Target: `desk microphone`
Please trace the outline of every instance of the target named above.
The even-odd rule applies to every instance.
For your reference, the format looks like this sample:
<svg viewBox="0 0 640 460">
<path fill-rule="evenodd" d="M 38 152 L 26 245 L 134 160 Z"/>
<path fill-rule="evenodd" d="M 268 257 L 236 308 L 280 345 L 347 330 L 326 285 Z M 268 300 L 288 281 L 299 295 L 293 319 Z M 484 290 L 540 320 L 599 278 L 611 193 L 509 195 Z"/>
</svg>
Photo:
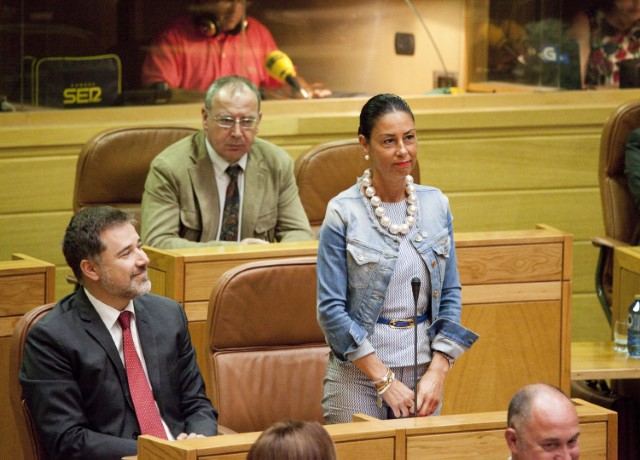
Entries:
<svg viewBox="0 0 640 460">
<path fill-rule="evenodd" d="M 300 84 L 296 77 L 296 71 L 290 58 L 283 52 L 279 50 L 275 50 L 268 54 L 265 60 L 265 66 L 270 76 L 282 82 L 286 82 L 306 99 L 310 98 L 308 93 Z"/>
<path fill-rule="evenodd" d="M 414 417 L 417 417 L 418 410 L 417 405 L 418 380 L 417 373 L 417 354 L 418 356 L 417 344 L 418 334 L 417 336 L 418 323 L 417 325 L 418 317 L 418 303 L 419 293 L 421 285 L 421 281 L 417 276 L 411 279 L 411 284 L 414 302 Z"/>
</svg>

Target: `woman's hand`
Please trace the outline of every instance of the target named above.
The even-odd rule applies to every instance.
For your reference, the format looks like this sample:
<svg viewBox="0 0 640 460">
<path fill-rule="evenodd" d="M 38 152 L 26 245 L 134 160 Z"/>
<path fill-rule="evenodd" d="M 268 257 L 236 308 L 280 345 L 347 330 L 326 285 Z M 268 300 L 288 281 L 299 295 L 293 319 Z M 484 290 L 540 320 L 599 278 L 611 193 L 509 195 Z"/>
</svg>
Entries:
<svg viewBox="0 0 640 460">
<path fill-rule="evenodd" d="M 447 359 L 439 353 L 434 352 L 432 356 L 432 360 L 426 372 L 420 380 L 418 386 L 418 416 L 427 416 L 433 414 L 438 407 L 441 401 L 445 379 L 449 370 L 449 363 Z"/>
<path fill-rule="evenodd" d="M 390 386 L 381 396 L 392 410 L 396 418 L 407 417 L 413 414 L 414 398 L 414 392 L 410 389 L 398 379 L 394 379 Z"/>
</svg>

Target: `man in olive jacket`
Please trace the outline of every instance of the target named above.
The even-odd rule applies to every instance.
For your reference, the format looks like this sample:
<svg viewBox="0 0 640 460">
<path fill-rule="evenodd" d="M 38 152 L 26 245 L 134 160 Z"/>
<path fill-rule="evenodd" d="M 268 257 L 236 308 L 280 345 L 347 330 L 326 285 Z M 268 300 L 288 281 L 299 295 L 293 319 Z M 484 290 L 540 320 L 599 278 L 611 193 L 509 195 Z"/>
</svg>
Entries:
<svg viewBox="0 0 640 460">
<path fill-rule="evenodd" d="M 239 165 L 238 185 L 240 196 L 240 211 L 236 240 L 230 243 L 256 243 L 312 240 L 313 236 L 305 213 L 299 198 L 293 170 L 293 161 L 283 149 L 256 137 L 261 117 L 259 92 L 251 82 L 242 77 L 232 76 L 216 80 L 208 90 L 202 112 L 203 130 L 168 147 L 153 160 L 146 180 L 142 203 L 141 229 L 143 243 L 160 248 L 174 248 L 230 244 L 220 238 L 226 190 L 231 179 L 225 171 L 230 166 Z"/>
</svg>

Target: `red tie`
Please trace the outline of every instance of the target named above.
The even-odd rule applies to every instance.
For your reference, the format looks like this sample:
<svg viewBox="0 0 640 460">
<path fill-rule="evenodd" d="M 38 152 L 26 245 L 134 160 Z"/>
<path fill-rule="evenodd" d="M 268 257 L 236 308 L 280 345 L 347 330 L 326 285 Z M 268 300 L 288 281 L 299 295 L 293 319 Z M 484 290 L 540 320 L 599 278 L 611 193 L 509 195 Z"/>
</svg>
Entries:
<svg viewBox="0 0 640 460">
<path fill-rule="evenodd" d="M 130 327 L 130 322 L 132 313 L 129 311 L 123 311 L 120 315 L 118 320 L 121 326 L 123 333 L 123 340 L 124 356 L 128 382 L 131 395 L 134 404 L 136 415 L 142 434 L 152 435 L 164 439 L 168 439 L 148 381 L 138 355 L 135 348 Z"/>
</svg>

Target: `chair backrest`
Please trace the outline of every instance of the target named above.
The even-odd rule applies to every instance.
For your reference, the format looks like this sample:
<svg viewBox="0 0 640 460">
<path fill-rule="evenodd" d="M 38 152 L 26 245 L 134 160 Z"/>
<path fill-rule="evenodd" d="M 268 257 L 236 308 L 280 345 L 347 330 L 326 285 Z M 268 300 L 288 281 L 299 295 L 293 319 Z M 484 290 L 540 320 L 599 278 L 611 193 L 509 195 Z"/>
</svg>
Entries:
<svg viewBox="0 0 640 460">
<path fill-rule="evenodd" d="M 218 281 L 211 294 L 207 319 L 208 340 L 207 361 L 211 384 L 207 393 L 220 415 L 219 424 L 238 432 L 262 431 L 276 421 L 291 419 L 323 422 L 321 403 L 324 377 L 328 360 L 328 348 L 316 318 L 316 257 L 253 262 L 239 266 L 225 273 Z"/>
<path fill-rule="evenodd" d="M 9 357 L 9 395 L 18 434 L 22 448 L 24 460 L 36 460 L 45 458 L 44 450 L 40 444 L 36 428 L 24 399 L 21 385 L 19 381 L 19 373 L 23 355 L 25 342 L 28 333 L 32 326 L 43 317 L 54 307 L 56 303 L 50 303 L 32 309 L 25 313 L 18 322 L 11 339 L 11 347 Z"/>
<path fill-rule="evenodd" d="M 295 175 L 301 201 L 311 226 L 316 234 L 324 218 L 328 202 L 342 191 L 355 184 L 357 178 L 361 176 L 367 167 L 367 163 L 357 138 L 320 144 L 298 157 L 295 163 Z M 412 172 L 415 183 L 420 183 L 420 174 L 418 162 Z"/>
<path fill-rule="evenodd" d="M 599 165 L 599 181 L 605 232 L 607 236 L 629 244 L 636 244 L 640 235 L 640 214 L 631 196 L 628 186 L 627 179 L 624 173 L 626 142 L 631 131 L 640 127 L 640 102 L 636 101 L 621 105 L 609 118 L 605 123 L 601 137 Z"/>
<path fill-rule="evenodd" d="M 115 206 L 129 212 L 139 223 L 140 219 L 140 205 L 144 189 L 144 185 L 151 160 L 168 146 L 197 131 L 194 127 L 133 127 L 112 129 L 99 133 L 86 142 L 82 148 L 77 163 L 73 204 L 74 214 L 86 207 L 105 205 Z"/>
<path fill-rule="evenodd" d="M 613 287 L 613 267 L 614 251 L 609 246 L 613 239 L 613 245 L 628 244 L 635 245 L 640 235 L 640 216 L 629 190 L 627 178 L 624 172 L 626 145 L 630 132 L 636 128 L 640 127 L 640 102 L 636 101 L 624 104 L 618 107 L 608 119 L 604 125 L 601 137 L 598 174 L 605 234 L 611 241 L 602 246 L 599 242 L 600 253 L 596 269 L 596 293 L 607 319 L 611 322 Z"/>
</svg>

